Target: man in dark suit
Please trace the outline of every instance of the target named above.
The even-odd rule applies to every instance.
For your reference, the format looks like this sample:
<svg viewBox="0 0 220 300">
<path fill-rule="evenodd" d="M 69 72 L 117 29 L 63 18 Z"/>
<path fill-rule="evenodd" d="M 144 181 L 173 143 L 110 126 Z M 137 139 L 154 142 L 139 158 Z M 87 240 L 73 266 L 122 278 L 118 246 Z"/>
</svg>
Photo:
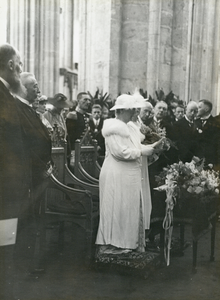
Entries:
<svg viewBox="0 0 220 300">
<path fill-rule="evenodd" d="M 73 170 L 75 163 L 75 141 L 81 139 L 83 135 L 86 131 L 87 128 L 88 130 L 89 125 L 90 113 L 89 115 L 88 110 L 90 106 L 90 97 L 87 93 L 83 92 L 82 92 L 77 95 L 77 105 L 75 111 L 70 111 L 67 116 L 66 120 L 67 134 L 67 141 L 68 145 L 67 154 L 67 159 L 71 170 L 73 171 Z"/>
<path fill-rule="evenodd" d="M 102 109 L 100 105 L 98 104 L 94 104 L 92 107 L 91 118 L 90 116 L 89 122 L 89 126 L 92 137 L 92 138 L 96 140 L 98 145 L 98 153 L 100 156 L 104 156 L 105 154 L 105 142 L 101 132 L 103 125 L 103 121 L 104 121 L 101 116 L 102 112 Z"/>
<path fill-rule="evenodd" d="M 21 86 L 20 80 L 21 66 L 19 53 L 11 46 L 7 44 L 0 47 L 0 101 L 1 105 L 0 118 L 0 193 L 0 275 L 2 286 L 0 285 L 1 299 L 14 299 L 13 290 L 13 284 L 20 276 L 25 276 L 34 268 L 33 264 L 33 258 L 37 229 L 35 219 L 36 194 L 35 192 L 42 180 L 43 172 L 48 169 L 46 165 L 50 157 L 50 140 L 48 140 L 47 131 L 44 132 L 44 127 L 40 120 L 36 114 L 25 99 L 22 103 L 15 95 L 15 91 L 18 91 Z M 22 96 L 26 95 L 26 91 L 23 87 L 22 92 Z"/>
<path fill-rule="evenodd" d="M 149 118 L 145 123 L 145 125 L 149 126 L 153 131 L 159 134 L 162 134 L 162 131 L 164 131 L 164 133 L 168 138 L 172 139 L 173 136 L 171 135 L 173 134 L 172 125 L 168 116 L 168 107 L 167 103 L 163 101 L 158 101 L 153 110 L 153 117 Z"/>
<path fill-rule="evenodd" d="M 209 100 L 203 99 L 199 101 L 198 106 L 198 113 L 196 123 L 197 132 L 197 136 L 196 140 L 197 144 L 196 155 L 201 158 L 205 158 L 205 165 L 211 164 L 215 167 L 217 166 L 218 162 L 218 144 L 219 134 L 217 126 L 216 119 L 211 115 L 212 109 L 212 104 Z"/>
<path fill-rule="evenodd" d="M 220 171 L 220 133 L 219 135 L 220 129 L 220 114 L 216 116 L 215 117 L 215 121 L 217 136 L 217 164 L 216 169 Z"/>
<path fill-rule="evenodd" d="M 25 233 L 25 229 L 23 225 L 29 218 L 33 210 L 33 203 L 29 193 L 31 185 L 31 173 L 29 161 L 30 157 L 23 140 L 23 134 L 19 115 L 17 109 L 18 100 L 12 95 L 10 91 L 12 87 L 16 87 L 19 83 L 22 63 L 18 51 L 9 44 L 5 44 L 0 47 L 0 139 L 0 218 L 1 222 L 0 251 L 0 279 L 1 277 L 0 296 L 1 299 L 12 299 L 13 282 L 13 278 L 16 274 L 14 272 L 18 259 L 17 253 L 20 245 L 22 244 L 22 239 Z"/>
<path fill-rule="evenodd" d="M 186 108 L 186 112 L 183 118 L 174 123 L 174 131 L 176 136 L 175 138 L 178 149 L 178 155 L 179 159 L 185 163 L 186 162 L 190 162 L 195 154 L 196 150 L 195 137 L 196 139 L 196 129 L 195 122 L 194 120 L 196 116 L 198 111 L 198 107 L 196 102 L 192 101 L 190 101 L 187 106 Z"/>
<path fill-rule="evenodd" d="M 75 111 L 71 112 L 67 115 L 66 122 L 68 138 L 68 142 L 69 144 L 70 150 L 74 150 L 75 148 L 75 142 L 76 140 L 81 138 L 83 133 L 88 126 L 89 118 L 90 118 L 90 114 L 88 114 L 88 110 L 90 105 L 90 98 L 88 94 L 84 92 L 78 94 L 77 99 L 78 103 L 76 108 Z"/>
<path fill-rule="evenodd" d="M 154 112 L 154 116 L 150 119 L 145 124 L 151 128 L 153 132 L 155 132 L 161 136 L 165 136 L 171 140 L 171 142 L 174 138 L 173 126 L 172 125 L 169 121 L 169 119 L 167 115 L 168 107 L 167 103 L 163 101 L 159 101 L 155 106 L 153 112 Z M 158 160 L 151 165 L 149 167 L 149 174 L 151 187 L 152 189 L 157 186 L 156 182 L 155 181 L 155 176 L 159 174 L 163 169 L 165 167 L 173 163 L 177 160 L 177 151 L 174 147 L 170 147 L 169 151 L 165 151 L 160 155 Z"/>
<path fill-rule="evenodd" d="M 37 98 L 40 92 L 37 81 L 33 73 L 23 72 L 25 73 L 21 73 L 21 84 L 15 96 L 20 100 L 17 105 L 18 112 L 21 117 L 21 124 L 23 132 L 23 139 L 25 143 L 25 148 L 30 152 L 32 179 L 32 185 L 33 193 L 36 187 L 43 184 L 45 173 L 48 169 L 52 167 L 51 162 L 51 140 L 48 131 L 45 126 L 41 121 L 40 117 L 32 107 L 32 105 Z M 26 95 L 21 93 L 22 89 L 22 84 L 26 90 Z"/>
</svg>

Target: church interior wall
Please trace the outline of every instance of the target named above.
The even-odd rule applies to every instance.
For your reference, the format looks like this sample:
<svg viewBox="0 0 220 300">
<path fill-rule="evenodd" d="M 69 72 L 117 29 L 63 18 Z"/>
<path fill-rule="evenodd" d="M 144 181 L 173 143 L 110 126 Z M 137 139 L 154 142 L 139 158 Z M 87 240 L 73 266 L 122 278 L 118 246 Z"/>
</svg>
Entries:
<svg viewBox="0 0 220 300">
<path fill-rule="evenodd" d="M 24 63 L 24 70 L 35 74 L 43 93 L 51 96 L 58 91 L 66 93 L 71 89 L 70 95 L 75 97 L 78 91 L 89 91 L 93 94 L 98 89 L 110 93 L 113 99 L 120 93 L 131 92 L 137 87 L 148 91 L 155 98 L 155 91 L 163 87 L 165 94 L 171 90 L 183 100 L 187 102 L 191 100 L 197 101 L 202 98 L 210 99 L 213 103 L 215 114 L 220 110 L 219 76 L 220 11 L 220 0 L 104 0 L 56 0 L 52 1 L 24 0 L 4 0 L 8 3 L 7 18 L 7 41 L 19 49 Z M 75 21 L 79 22 L 79 33 L 78 40 L 79 52 L 77 64 L 79 70 L 75 70 L 76 61 L 74 57 L 77 41 L 75 37 Z"/>
</svg>

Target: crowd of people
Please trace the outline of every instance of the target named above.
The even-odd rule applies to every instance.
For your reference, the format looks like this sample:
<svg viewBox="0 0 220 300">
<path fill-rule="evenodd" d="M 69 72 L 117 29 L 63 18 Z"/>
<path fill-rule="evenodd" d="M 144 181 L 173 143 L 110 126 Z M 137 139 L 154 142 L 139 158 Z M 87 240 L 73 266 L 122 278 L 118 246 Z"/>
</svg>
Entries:
<svg viewBox="0 0 220 300">
<path fill-rule="evenodd" d="M 119 96 L 110 111 L 108 107 L 95 103 L 91 104 L 91 98 L 88 92 L 79 93 L 76 101 L 69 101 L 65 95 L 58 93 L 51 97 L 42 95 L 34 74 L 27 72 L 22 72 L 22 65 L 19 52 L 9 44 L 5 44 L 0 47 L 0 100 L 1 104 L 0 117 L 0 258 L 0 278 L 6 278 L 2 282 L 1 291 L 10 293 L 14 275 L 24 270 L 29 272 L 33 271 L 32 261 L 37 229 L 37 213 L 40 203 L 39 191 L 44 190 L 46 179 L 53 170 L 53 164 L 51 153 L 54 129 L 58 130 L 60 139 L 67 140 L 69 163 L 70 167 L 74 167 L 71 163 L 71 159 L 74 155 L 76 140 L 81 138 L 85 131 L 89 130 L 92 138 L 97 140 L 98 146 L 98 152 L 102 166 L 99 180 L 100 192 L 100 220 L 96 242 L 101 252 L 115 254 L 126 253 L 133 250 L 143 252 L 145 248 L 146 230 L 150 230 L 150 220 L 155 183 L 155 177 L 168 165 L 178 161 L 188 162 L 192 160 L 205 159 L 205 165 L 213 164 L 215 170 L 219 170 L 219 138 L 220 116 L 212 117 L 212 104 L 209 100 L 203 99 L 197 102 L 191 101 L 185 106 L 177 100 L 172 112 L 165 101 L 157 101 L 155 106 L 138 94 L 129 95 L 125 94 Z M 114 117 L 110 117 L 109 112 L 114 112 Z"/>
</svg>

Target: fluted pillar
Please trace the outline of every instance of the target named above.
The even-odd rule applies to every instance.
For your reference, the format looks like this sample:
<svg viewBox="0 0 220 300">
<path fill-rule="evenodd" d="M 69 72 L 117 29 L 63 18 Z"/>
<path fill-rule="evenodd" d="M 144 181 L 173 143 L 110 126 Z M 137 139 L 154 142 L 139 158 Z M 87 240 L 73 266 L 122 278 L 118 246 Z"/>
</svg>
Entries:
<svg viewBox="0 0 220 300">
<path fill-rule="evenodd" d="M 15 46 L 21 54 L 22 59 L 24 63 L 24 71 L 26 71 L 34 73 L 39 83 L 40 88 L 43 93 L 51 97 L 56 92 L 58 92 L 59 86 L 59 58 L 60 34 L 59 30 L 60 18 L 60 0 L 8 0 L 8 22 L 7 41 Z"/>
</svg>

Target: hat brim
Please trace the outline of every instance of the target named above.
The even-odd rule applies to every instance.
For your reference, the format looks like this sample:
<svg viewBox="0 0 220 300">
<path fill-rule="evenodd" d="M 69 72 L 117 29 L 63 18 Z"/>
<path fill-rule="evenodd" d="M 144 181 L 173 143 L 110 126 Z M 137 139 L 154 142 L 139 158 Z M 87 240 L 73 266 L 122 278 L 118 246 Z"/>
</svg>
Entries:
<svg viewBox="0 0 220 300">
<path fill-rule="evenodd" d="M 140 108 L 145 107 L 145 104 L 143 103 L 134 103 L 131 107 L 127 107 L 122 105 L 116 105 L 111 108 L 110 111 L 120 109 L 128 110 L 129 109 Z"/>
<path fill-rule="evenodd" d="M 66 102 L 57 101 L 57 99 L 52 98 L 48 98 L 47 102 L 58 108 L 69 108 L 75 104 L 72 101 L 68 100 L 64 101 Z"/>
</svg>

